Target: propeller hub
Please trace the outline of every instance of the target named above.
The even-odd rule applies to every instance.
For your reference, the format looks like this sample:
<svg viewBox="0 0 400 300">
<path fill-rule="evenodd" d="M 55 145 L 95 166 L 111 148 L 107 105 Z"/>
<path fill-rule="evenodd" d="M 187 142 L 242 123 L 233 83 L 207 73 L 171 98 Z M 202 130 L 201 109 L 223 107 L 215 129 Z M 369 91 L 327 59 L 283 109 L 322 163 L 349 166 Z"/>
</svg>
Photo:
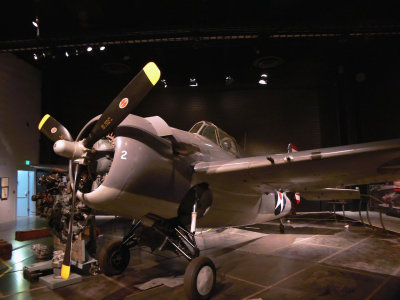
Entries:
<svg viewBox="0 0 400 300">
<path fill-rule="evenodd" d="M 81 158 L 89 149 L 85 148 L 82 142 L 61 140 L 59 140 L 54 143 L 53 147 L 54 151 L 57 155 L 65 157 L 73 160 L 79 158 Z"/>
</svg>

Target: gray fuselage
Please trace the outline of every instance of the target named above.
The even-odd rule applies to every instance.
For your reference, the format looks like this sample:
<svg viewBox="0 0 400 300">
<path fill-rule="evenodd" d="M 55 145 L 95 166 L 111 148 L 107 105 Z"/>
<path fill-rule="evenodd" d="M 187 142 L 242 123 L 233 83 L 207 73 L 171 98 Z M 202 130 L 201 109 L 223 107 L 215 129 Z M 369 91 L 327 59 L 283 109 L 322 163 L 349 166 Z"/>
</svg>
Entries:
<svg viewBox="0 0 400 300">
<path fill-rule="evenodd" d="M 115 130 L 115 149 L 113 161 L 110 170 L 103 183 L 93 191 L 83 194 L 78 191 L 78 196 L 90 207 L 120 216 L 140 219 L 149 213 L 158 215 L 164 218 L 172 218 L 178 216 L 178 209 L 193 187 L 197 185 L 206 184 L 212 195 L 212 203 L 206 214 L 198 220 L 198 225 L 204 227 L 224 226 L 246 224 L 266 221 L 279 218 L 287 214 L 291 207 L 289 200 L 279 215 L 274 214 L 275 206 L 274 199 L 255 191 L 251 193 L 247 191 L 243 193 L 214 187 L 213 183 L 201 181 L 196 175 L 193 166 L 199 162 L 207 162 L 232 159 L 237 157 L 205 137 L 198 134 L 171 128 L 162 128 L 151 120 L 133 115 L 129 115 Z M 196 150 L 183 155 L 175 152 L 174 147 L 184 147 Z M 159 136 L 163 129 L 173 136 Z M 94 118 L 86 127 L 93 123 L 98 118 Z"/>
</svg>

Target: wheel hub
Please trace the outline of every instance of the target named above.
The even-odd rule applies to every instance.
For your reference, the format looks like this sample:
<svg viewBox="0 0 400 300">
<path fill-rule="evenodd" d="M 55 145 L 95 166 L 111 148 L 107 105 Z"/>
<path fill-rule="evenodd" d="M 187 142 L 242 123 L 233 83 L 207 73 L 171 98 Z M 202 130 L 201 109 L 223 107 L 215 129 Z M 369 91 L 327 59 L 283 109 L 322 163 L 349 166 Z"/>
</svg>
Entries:
<svg viewBox="0 0 400 300">
<path fill-rule="evenodd" d="M 111 256 L 111 261 L 114 266 L 119 267 L 122 265 L 122 261 L 123 261 L 122 257 L 121 252 L 117 250 L 116 252 L 115 250 Z"/>
<path fill-rule="evenodd" d="M 214 278 L 214 274 L 212 269 L 210 266 L 206 265 L 201 268 L 197 276 L 197 289 L 199 294 L 203 296 L 209 294 L 213 286 Z"/>
</svg>

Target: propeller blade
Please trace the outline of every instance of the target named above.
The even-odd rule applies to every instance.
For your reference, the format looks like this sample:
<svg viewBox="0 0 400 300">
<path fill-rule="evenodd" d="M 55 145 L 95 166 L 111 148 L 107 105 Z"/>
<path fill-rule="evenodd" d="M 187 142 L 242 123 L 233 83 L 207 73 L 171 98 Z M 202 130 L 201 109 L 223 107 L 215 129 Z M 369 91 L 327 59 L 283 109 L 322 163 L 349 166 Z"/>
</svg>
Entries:
<svg viewBox="0 0 400 300">
<path fill-rule="evenodd" d="M 111 103 L 104 112 L 89 134 L 84 143 L 86 148 L 91 148 L 96 141 L 105 136 L 116 128 L 130 113 L 141 101 L 151 89 L 156 84 L 160 77 L 160 71 L 154 62 L 149 62 L 128 84 Z"/>
<path fill-rule="evenodd" d="M 68 279 L 70 274 L 71 254 L 72 247 L 73 231 L 73 225 L 74 213 L 76 196 L 77 188 L 81 171 L 81 168 L 79 164 L 76 167 L 75 172 L 73 188 L 72 195 L 72 203 L 70 213 L 68 236 L 66 246 L 63 262 L 61 270 L 61 277 L 64 279 Z"/>
<path fill-rule="evenodd" d="M 64 140 L 71 141 L 73 140 L 70 134 L 67 129 L 56 120 L 48 114 L 46 114 L 42 119 L 38 125 L 38 129 L 51 140 L 55 142 L 59 140 Z"/>
</svg>

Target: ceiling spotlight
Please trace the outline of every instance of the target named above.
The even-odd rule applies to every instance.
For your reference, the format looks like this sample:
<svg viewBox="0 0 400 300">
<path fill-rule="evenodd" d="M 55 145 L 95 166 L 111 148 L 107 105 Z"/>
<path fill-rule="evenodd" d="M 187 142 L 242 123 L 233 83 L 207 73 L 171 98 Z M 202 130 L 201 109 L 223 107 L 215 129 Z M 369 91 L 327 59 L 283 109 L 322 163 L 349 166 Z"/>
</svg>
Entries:
<svg viewBox="0 0 400 300">
<path fill-rule="evenodd" d="M 36 28 L 40 27 L 39 26 L 39 20 L 37 16 L 36 19 L 33 21 L 32 22 L 33 26 Z"/>
<path fill-rule="evenodd" d="M 102 51 L 106 50 L 105 49 L 105 46 L 100 46 L 99 50 Z"/>
<path fill-rule="evenodd" d="M 232 84 L 233 84 L 234 80 L 231 76 L 227 75 L 229 76 L 225 76 L 225 85 L 228 86 Z"/>
<path fill-rule="evenodd" d="M 42 53 L 43 58 L 47 57 L 46 56 L 45 52 Z"/>
<path fill-rule="evenodd" d="M 36 15 L 36 19 L 33 21 L 32 22 L 33 25 L 36 29 L 36 36 L 39 37 L 39 19 Z"/>
<path fill-rule="evenodd" d="M 78 56 L 79 54 L 79 52 L 76 48 L 75 50 L 75 55 Z"/>
<path fill-rule="evenodd" d="M 197 87 L 198 85 L 196 78 L 190 78 L 189 85 L 191 87 Z"/>
<path fill-rule="evenodd" d="M 166 79 L 161 79 L 160 81 L 164 84 L 164 88 L 167 88 L 167 84 Z"/>
<path fill-rule="evenodd" d="M 262 73 L 258 82 L 260 85 L 267 85 L 268 81 L 267 82 L 268 74 L 264 74 L 266 73 L 263 74 Z"/>
<path fill-rule="evenodd" d="M 90 52 L 94 49 L 90 46 L 87 47 L 87 52 Z"/>
<path fill-rule="evenodd" d="M 36 53 L 34 53 L 33 56 L 34 60 L 38 60 L 38 57 Z"/>
<path fill-rule="evenodd" d="M 65 51 L 65 56 L 68 57 L 69 57 L 69 55 L 68 51 Z"/>
</svg>

